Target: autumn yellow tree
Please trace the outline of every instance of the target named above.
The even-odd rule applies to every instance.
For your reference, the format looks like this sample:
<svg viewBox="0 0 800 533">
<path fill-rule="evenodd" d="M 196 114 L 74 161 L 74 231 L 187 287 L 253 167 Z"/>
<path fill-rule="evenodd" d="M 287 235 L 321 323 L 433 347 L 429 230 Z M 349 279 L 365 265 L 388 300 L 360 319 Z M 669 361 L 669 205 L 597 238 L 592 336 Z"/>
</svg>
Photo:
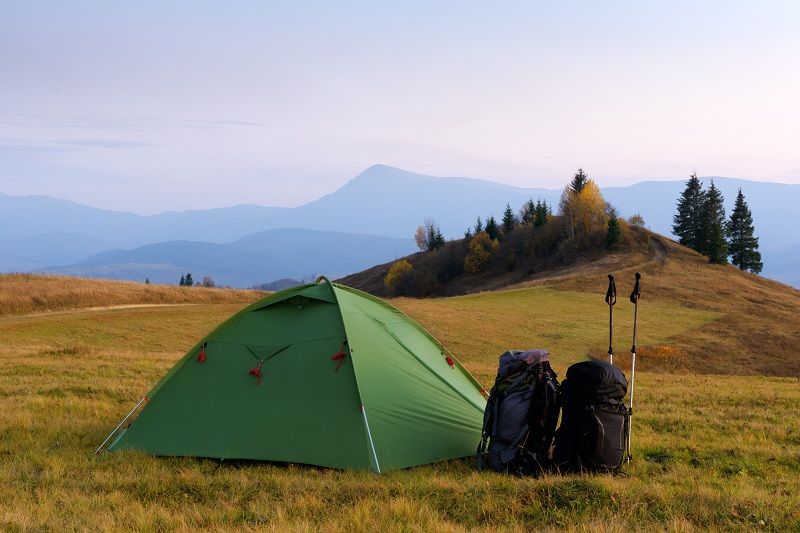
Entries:
<svg viewBox="0 0 800 533">
<path fill-rule="evenodd" d="M 474 274 L 483 271 L 490 261 L 492 253 L 499 248 L 499 243 L 492 240 L 486 232 L 482 231 L 474 236 L 469 243 L 467 254 L 464 261 L 464 267 L 466 272 Z"/>
<path fill-rule="evenodd" d="M 565 187 L 560 200 L 559 212 L 563 222 L 567 236 L 578 248 L 584 247 L 588 244 L 590 236 L 597 231 L 605 231 L 608 218 L 607 214 L 606 203 L 599 188 L 593 180 L 587 179 L 578 192 L 570 186 Z"/>
<path fill-rule="evenodd" d="M 414 269 L 409 261 L 404 259 L 394 262 L 384 278 L 384 285 L 393 293 L 401 292 L 402 287 Z"/>
</svg>

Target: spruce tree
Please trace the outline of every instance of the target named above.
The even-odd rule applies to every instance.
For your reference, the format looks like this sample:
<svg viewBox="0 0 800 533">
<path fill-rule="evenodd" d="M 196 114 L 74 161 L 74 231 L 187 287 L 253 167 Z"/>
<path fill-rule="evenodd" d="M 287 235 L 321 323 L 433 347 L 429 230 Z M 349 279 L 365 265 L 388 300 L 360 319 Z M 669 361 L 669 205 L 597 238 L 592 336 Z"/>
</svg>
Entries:
<svg viewBox="0 0 800 533">
<path fill-rule="evenodd" d="M 431 251 L 437 248 L 436 232 L 436 227 L 432 221 L 426 221 L 426 238 L 427 250 Z"/>
<path fill-rule="evenodd" d="M 742 270 L 748 270 L 755 273 L 761 273 L 763 265 L 758 247 L 758 238 L 754 236 L 754 229 L 752 215 L 740 187 L 730 219 L 727 224 L 728 242 L 728 249 L 731 256 L 731 262 Z"/>
<path fill-rule="evenodd" d="M 523 224 L 530 224 L 533 222 L 536 210 L 536 204 L 534 204 L 533 200 L 529 199 L 522 207 L 520 211 L 520 219 Z"/>
<path fill-rule="evenodd" d="M 609 215 L 607 225 L 606 244 L 609 248 L 620 240 L 621 232 L 620 226 L 616 211 L 612 209 Z"/>
<path fill-rule="evenodd" d="M 544 226 L 547 222 L 550 213 L 548 206 L 544 201 L 538 200 L 535 209 L 534 226 L 539 227 Z"/>
<path fill-rule="evenodd" d="M 512 232 L 517 223 L 517 220 L 512 209 L 511 208 L 510 204 L 507 203 L 503 216 L 502 221 L 503 234 L 508 235 Z"/>
<path fill-rule="evenodd" d="M 680 243 L 697 251 L 702 251 L 703 243 L 701 232 L 702 223 L 701 219 L 705 200 L 705 196 L 702 190 L 702 183 L 694 172 L 687 182 L 677 206 L 677 211 L 673 218 L 673 232 L 679 239 Z"/>
<path fill-rule="evenodd" d="M 579 168 L 577 172 L 574 176 L 571 182 L 570 187 L 575 194 L 580 193 L 583 189 L 588 181 L 588 177 L 585 173 L 582 168 Z"/>
<path fill-rule="evenodd" d="M 435 249 L 439 249 L 445 245 L 445 239 L 442 234 L 439 226 L 436 227 L 435 240 Z"/>
<path fill-rule="evenodd" d="M 194 284 L 191 273 L 187 273 L 185 279 L 185 286 L 192 287 Z"/>
<path fill-rule="evenodd" d="M 712 180 L 708 191 L 706 191 L 700 227 L 702 243 L 700 252 L 707 256 L 712 263 L 727 264 L 727 245 L 725 237 L 726 222 L 725 218 L 724 199 L 721 193 Z"/>
<path fill-rule="evenodd" d="M 499 228 L 494 218 L 494 216 L 490 216 L 487 220 L 485 228 L 485 232 L 487 233 L 491 240 L 497 240 L 499 236 Z"/>
<path fill-rule="evenodd" d="M 182 274 L 179 282 L 179 286 L 185 286 L 186 284 L 185 276 Z"/>
<path fill-rule="evenodd" d="M 150 284 L 150 282 L 149 277 L 146 277 L 145 282 L 145 284 Z"/>
<path fill-rule="evenodd" d="M 484 231 L 483 223 L 480 216 L 478 216 L 474 228 L 474 234 L 477 235 L 483 231 Z"/>
</svg>

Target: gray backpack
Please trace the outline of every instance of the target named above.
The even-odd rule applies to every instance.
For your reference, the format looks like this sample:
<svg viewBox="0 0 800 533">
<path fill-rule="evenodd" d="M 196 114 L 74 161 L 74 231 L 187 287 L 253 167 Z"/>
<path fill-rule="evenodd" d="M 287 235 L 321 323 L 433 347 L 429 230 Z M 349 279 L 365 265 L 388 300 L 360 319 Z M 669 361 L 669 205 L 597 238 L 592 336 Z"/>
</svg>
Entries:
<svg viewBox="0 0 800 533">
<path fill-rule="evenodd" d="M 548 350 L 506 351 L 501 357 L 495 383 L 491 390 L 484 415 L 482 438 L 477 449 L 477 467 L 479 471 L 488 466 L 494 471 L 524 475 L 539 474 L 549 463 L 549 452 L 552 444 L 560 409 L 559 385 L 556 373 L 550 368 Z"/>
</svg>

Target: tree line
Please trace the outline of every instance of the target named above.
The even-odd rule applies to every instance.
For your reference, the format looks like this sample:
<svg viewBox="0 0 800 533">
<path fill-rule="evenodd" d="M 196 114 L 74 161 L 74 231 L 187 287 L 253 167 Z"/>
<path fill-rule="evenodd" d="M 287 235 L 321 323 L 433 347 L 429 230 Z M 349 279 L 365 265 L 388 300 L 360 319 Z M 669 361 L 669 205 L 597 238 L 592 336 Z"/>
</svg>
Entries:
<svg viewBox="0 0 800 533">
<path fill-rule="evenodd" d="M 447 283 L 463 276 L 480 275 L 493 269 L 499 274 L 516 270 L 531 273 L 548 265 L 552 267 L 568 264 L 576 259 L 579 254 L 631 243 L 629 226 L 642 226 L 644 222 L 640 215 L 635 215 L 626 221 L 619 218 L 616 210 L 605 201 L 598 186 L 582 169 L 578 170 L 561 195 L 557 213 L 542 199 L 526 201 L 517 212 L 507 203 L 499 222 L 492 214 L 485 218 L 477 217 L 475 224 L 464 231 L 464 238 L 457 241 L 446 241 L 434 219 L 427 219 L 415 231 L 415 241 L 423 254 L 394 262 L 384 279 L 384 284 L 392 294 L 423 295 L 441 293 Z"/>
<path fill-rule="evenodd" d="M 204 276 L 201 282 L 195 284 L 191 273 L 185 273 L 187 274 L 182 274 L 179 282 L 179 286 L 187 286 L 185 287 L 199 286 L 207 288 L 212 288 L 216 287 L 216 284 L 212 278 L 208 276 Z"/>
<path fill-rule="evenodd" d="M 673 218 L 673 232 L 678 238 L 680 243 L 695 250 L 708 257 L 710 262 L 718 264 L 727 264 L 729 255 L 733 264 L 742 270 L 760 273 L 763 267 L 751 212 L 740 187 L 730 218 L 726 220 L 723 195 L 711 179 L 709 189 L 705 190 L 701 181 L 694 172 L 690 177 L 678 201 L 676 213 Z"/>
</svg>

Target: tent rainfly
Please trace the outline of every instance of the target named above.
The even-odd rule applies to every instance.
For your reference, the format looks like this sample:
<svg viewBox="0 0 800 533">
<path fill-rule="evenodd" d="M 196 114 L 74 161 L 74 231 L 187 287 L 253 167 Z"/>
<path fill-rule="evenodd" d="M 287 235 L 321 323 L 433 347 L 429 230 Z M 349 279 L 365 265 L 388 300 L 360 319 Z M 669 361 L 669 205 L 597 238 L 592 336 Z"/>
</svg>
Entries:
<svg viewBox="0 0 800 533">
<path fill-rule="evenodd" d="M 138 450 L 155 455 L 262 460 L 381 472 L 473 455 L 480 439 L 486 392 L 461 364 L 423 328 L 399 310 L 372 295 L 320 278 L 317 282 L 274 293 L 234 315 L 197 344 L 161 380 L 139 405 L 144 405 L 133 422 L 117 434 L 109 450 Z"/>
</svg>

